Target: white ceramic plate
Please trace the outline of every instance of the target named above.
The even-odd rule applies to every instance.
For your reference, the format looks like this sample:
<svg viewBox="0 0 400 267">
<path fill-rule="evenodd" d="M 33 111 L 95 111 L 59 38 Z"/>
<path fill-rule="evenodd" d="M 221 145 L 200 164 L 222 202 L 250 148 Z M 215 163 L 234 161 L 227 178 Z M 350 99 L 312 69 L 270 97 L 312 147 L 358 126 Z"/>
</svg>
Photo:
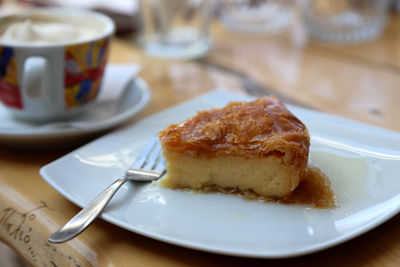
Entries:
<svg viewBox="0 0 400 267">
<path fill-rule="evenodd" d="M 127 86 L 123 91 L 121 87 L 122 95 L 117 98 L 105 98 L 92 104 L 90 109 L 77 119 L 61 122 L 55 122 L 44 124 L 35 124 L 16 120 L 7 112 L 6 108 L 0 105 L 0 142 L 9 145 L 24 147 L 42 147 L 50 144 L 65 143 L 83 136 L 96 133 L 119 125 L 131 119 L 145 108 L 150 98 L 150 92 L 146 83 L 141 79 L 132 77 L 130 83 L 121 86 Z M 104 86 L 112 88 L 112 79 Z"/>
<path fill-rule="evenodd" d="M 400 169 L 400 134 L 309 110 L 293 107 L 289 107 L 308 127 L 311 134 L 311 152 L 312 164 L 316 164 L 328 175 L 337 198 L 338 208 L 322 210 L 299 205 L 288 205 L 272 203 L 263 203 L 245 200 L 238 196 L 213 193 L 193 193 L 160 188 L 157 184 L 137 185 L 129 183 L 122 187 L 103 214 L 103 219 L 121 227 L 145 236 L 182 246 L 200 250 L 229 255 L 266 258 L 281 258 L 311 253 L 344 242 L 373 228 L 387 220 L 399 212 L 400 202 L 400 183 L 398 176 Z M 147 118 L 129 127 L 103 137 L 65 156 L 42 168 L 40 172 L 46 181 L 63 195 L 81 207 L 88 203 L 117 177 L 123 176 L 124 172 L 132 163 L 145 142 L 152 136 L 169 124 L 178 122 L 192 115 L 197 111 L 223 105 L 232 100 L 243 100 L 245 97 L 221 91 L 215 91 Z"/>
</svg>

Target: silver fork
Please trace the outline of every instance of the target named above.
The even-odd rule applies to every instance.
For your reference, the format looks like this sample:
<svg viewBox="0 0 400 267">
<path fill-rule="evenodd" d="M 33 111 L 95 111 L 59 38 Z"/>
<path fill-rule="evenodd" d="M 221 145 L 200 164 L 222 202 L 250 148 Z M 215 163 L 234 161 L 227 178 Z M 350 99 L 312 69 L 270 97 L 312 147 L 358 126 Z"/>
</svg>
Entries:
<svg viewBox="0 0 400 267">
<path fill-rule="evenodd" d="M 147 182 L 153 181 L 159 179 L 165 172 L 165 161 L 161 154 L 161 147 L 156 137 L 154 137 L 147 143 L 134 163 L 131 168 L 126 171 L 125 177 L 118 179 L 113 183 L 84 208 L 69 221 L 49 237 L 49 242 L 60 243 L 65 242 L 73 238 L 78 235 L 90 225 L 100 214 L 117 191 L 126 181 Z"/>
</svg>

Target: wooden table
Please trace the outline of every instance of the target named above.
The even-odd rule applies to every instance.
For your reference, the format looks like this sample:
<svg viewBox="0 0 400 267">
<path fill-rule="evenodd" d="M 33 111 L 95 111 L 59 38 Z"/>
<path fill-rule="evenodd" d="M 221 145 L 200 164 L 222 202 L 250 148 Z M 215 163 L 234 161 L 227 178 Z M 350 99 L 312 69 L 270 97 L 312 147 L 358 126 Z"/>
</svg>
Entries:
<svg viewBox="0 0 400 267">
<path fill-rule="evenodd" d="M 268 36 L 246 36 L 227 32 L 218 24 L 214 24 L 215 46 L 208 56 L 200 61 L 183 62 L 152 59 L 143 54 L 128 38 L 114 40 L 110 57 L 112 62 L 139 62 L 143 68 L 141 75 L 151 86 L 153 98 L 144 112 L 130 123 L 175 104 L 214 89 L 224 89 L 239 92 L 245 92 L 243 85 L 250 79 L 252 84 L 256 83 L 287 100 L 320 110 L 400 132 L 400 16 L 393 15 L 388 26 L 381 39 L 371 43 L 348 46 L 333 46 L 309 42 L 297 28 L 280 34 Z M 41 178 L 38 172 L 40 167 L 69 152 L 73 148 L 51 151 L 25 151 L 2 146 L 0 150 L 0 239 L 16 250 L 30 264 L 36 266 L 84 266 L 88 265 L 111 266 L 218 266 L 260 265 L 285 266 L 294 264 L 298 266 L 328 265 L 381 266 L 400 266 L 400 215 L 395 217 L 372 231 L 344 244 L 307 256 L 281 260 L 259 260 L 216 255 L 183 248 L 149 239 L 122 229 L 99 219 L 86 231 L 73 241 L 56 245 L 47 242 L 48 236 L 77 212 L 79 208 L 59 194 Z"/>
</svg>

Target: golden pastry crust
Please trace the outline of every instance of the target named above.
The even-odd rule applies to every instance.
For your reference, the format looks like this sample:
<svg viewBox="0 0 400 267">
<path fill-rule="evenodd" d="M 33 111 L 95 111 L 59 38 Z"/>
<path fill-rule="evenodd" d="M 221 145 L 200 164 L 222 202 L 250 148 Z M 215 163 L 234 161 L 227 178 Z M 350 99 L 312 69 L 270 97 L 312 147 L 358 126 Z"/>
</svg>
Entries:
<svg viewBox="0 0 400 267">
<path fill-rule="evenodd" d="M 308 131 L 304 124 L 297 118 L 275 97 L 264 97 L 251 102 L 232 102 L 223 108 L 200 112 L 195 116 L 179 124 L 171 125 L 159 134 L 159 138 L 165 147 L 176 152 L 183 153 L 208 154 L 212 155 L 225 154 L 243 156 L 249 157 L 256 156 L 282 155 L 282 153 L 293 153 L 304 160 L 308 158 L 309 146 L 310 143 Z"/>
</svg>

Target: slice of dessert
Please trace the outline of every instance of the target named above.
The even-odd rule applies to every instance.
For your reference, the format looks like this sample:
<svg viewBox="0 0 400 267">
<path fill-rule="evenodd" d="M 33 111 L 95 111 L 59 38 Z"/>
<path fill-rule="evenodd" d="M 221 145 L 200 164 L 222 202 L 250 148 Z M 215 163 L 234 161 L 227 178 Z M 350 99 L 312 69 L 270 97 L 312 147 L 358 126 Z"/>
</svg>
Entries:
<svg viewBox="0 0 400 267">
<path fill-rule="evenodd" d="M 280 198 L 289 194 L 298 186 L 306 169 L 310 142 L 308 132 L 304 124 L 297 118 L 275 97 L 264 97 L 251 102 L 232 102 L 223 108 L 200 112 L 193 117 L 179 124 L 171 125 L 159 133 L 164 155 L 167 162 L 167 175 L 161 182 L 165 187 L 230 192 L 255 193 L 260 196 L 270 198 Z"/>
</svg>

